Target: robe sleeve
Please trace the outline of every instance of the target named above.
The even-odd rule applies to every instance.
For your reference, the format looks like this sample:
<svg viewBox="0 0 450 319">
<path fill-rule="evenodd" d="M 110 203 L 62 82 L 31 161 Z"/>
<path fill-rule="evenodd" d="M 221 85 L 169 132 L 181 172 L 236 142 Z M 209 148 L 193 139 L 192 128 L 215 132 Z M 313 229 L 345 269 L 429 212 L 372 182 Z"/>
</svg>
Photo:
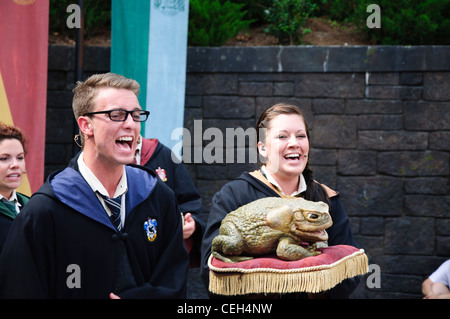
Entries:
<svg viewBox="0 0 450 319">
<path fill-rule="evenodd" d="M 330 198 L 331 203 L 330 214 L 333 220 L 333 224 L 327 231 L 329 235 L 329 239 L 328 243 L 330 246 L 343 244 L 358 247 L 352 232 L 349 219 L 340 199 L 340 195 L 337 195 Z M 360 277 L 354 277 L 345 280 L 330 290 L 330 298 L 348 298 L 351 293 L 355 290 L 360 281 Z"/>
<path fill-rule="evenodd" d="M 207 264 L 211 251 L 212 241 L 219 233 L 219 229 L 222 221 L 227 214 L 241 206 L 237 199 L 231 186 L 227 184 L 218 192 L 213 196 L 212 203 L 202 242 L 201 257 L 201 275 L 206 288 L 208 291 L 209 279 L 209 268 Z"/>
<path fill-rule="evenodd" d="M 51 290 L 53 274 L 55 273 L 54 246 L 54 236 L 53 223 L 45 205 L 46 200 L 45 196 L 34 196 L 27 204 L 21 212 L 15 219 L 11 228 L 4 248 L 0 257 L 0 298 L 51 298 L 52 294 Z M 36 205 L 41 200 L 42 205 Z"/>
<path fill-rule="evenodd" d="M 167 147 L 161 144 L 160 147 L 145 164 L 146 167 L 155 170 L 160 167 L 165 169 L 167 176 L 167 181 L 164 183 L 174 191 L 178 204 L 179 210 L 184 214 L 189 212 L 196 223 L 196 229 L 194 233 L 191 237 L 192 248 L 190 251 L 191 264 L 189 265 L 192 267 L 198 266 L 200 258 L 200 253 L 201 241 L 205 225 L 205 224 L 202 218 L 203 212 L 201 197 L 192 180 L 185 166 L 181 163 L 175 163 L 172 159 L 172 151 Z"/>
<path fill-rule="evenodd" d="M 179 209 L 183 214 L 190 213 L 196 224 L 196 230 L 190 238 L 192 243 L 192 248 L 189 253 L 190 253 L 191 267 L 195 267 L 199 265 L 200 261 L 200 255 L 201 243 L 204 230 L 205 224 L 202 218 L 203 212 L 201 197 L 189 175 L 187 170 L 182 163 L 173 163 L 175 174 L 173 184 L 174 185 L 173 189 L 175 193 L 179 207 Z"/>
</svg>

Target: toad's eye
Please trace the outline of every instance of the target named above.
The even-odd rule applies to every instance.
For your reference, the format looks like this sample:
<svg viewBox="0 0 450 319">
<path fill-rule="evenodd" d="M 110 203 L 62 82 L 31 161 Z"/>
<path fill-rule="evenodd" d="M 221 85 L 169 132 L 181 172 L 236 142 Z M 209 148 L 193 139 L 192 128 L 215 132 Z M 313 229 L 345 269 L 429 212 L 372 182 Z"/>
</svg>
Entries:
<svg viewBox="0 0 450 319">
<path fill-rule="evenodd" d="M 312 213 L 308 213 L 307 216 L 307 218 L 313 219 L 317 219 L 319 216 L 318 214 Z"/>
</svg>

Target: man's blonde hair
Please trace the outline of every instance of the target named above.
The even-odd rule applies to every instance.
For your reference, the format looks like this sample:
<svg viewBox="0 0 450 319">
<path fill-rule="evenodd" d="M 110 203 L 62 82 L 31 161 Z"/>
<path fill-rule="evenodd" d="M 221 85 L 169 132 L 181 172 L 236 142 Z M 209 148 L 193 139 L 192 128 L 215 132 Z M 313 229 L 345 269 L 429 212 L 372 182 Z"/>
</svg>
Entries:
<svg viewBox="0 0 450 319">
<path fill-rule="evenodd" d="M 72 107 L 74 114 L 76 120 L 85 113 L 92 112 L 94 108 L 94 99 L 99 88 L 108 87 L 131 90 L 137 95 L 139 94 L 140 87 L 137 81 L 124 77 L 124 76 L 112 73 L 107 73 L 103 74 L 96 74 L 91 76 L 83 82 L 79 80 L 73 90 L 74 94 Z"/>
<path fill-rule="evenodd" d="M 125 89 L 133 91 L 137 96 L 140 90 L 140 86 L 138 82 L 120 75 L 112 73 L 107 73 L 103 74 L 96 74 L 91 76 L 83 82 L 79 80 L 73 90 L 74 94 L 72 106 L 76 121 L 81 116 L 86 113 L 92 112 L 94 109 L 94 101 L 99 88 L 109 88 L 109 87 L 121 89 Z M 80 134 L 75 136 L 75 140 L 78 145 L 78 138 L 81 137 L 81 145 L 82 149 L 84 145 L 84 136 L 80 131 Z"/>
</svg>

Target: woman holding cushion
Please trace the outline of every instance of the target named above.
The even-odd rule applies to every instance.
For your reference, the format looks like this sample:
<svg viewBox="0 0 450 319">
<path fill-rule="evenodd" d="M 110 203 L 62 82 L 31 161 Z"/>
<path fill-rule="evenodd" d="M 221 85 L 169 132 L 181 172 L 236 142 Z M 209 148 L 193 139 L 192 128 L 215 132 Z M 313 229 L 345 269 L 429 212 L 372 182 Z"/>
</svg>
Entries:
<svg viewBox="0 0 450 319">
<path fill-rule="evenodd" d="M 261 115 L 257 123 L 258 139 L 258 152 L 264 159 L 264 163 L 259 170 L 244 173 L 239 177 L 226 185 L 214 195 L 203 240 L 201 274 L 206 287 L 208 288 L 209 276 L 208 259 L 211 253 L 211 242 L 218 235 L 221 222 L 227 214 L 246 204 L 258 199 L 266 197 L 302 197 L 308 200 L 326 202 L 329 206 L 333 224 L 327 231 L 329 236 L 328 245 L 345 245 L 356 246 L 350 226 L 348 217 L 343 207 L 337 192 L 324 185 L 317 182 L 313 179 L 313 173 L 308 164 L 310 145 L 309 131 L 304 115 L 296 106 L 285 104 L 276 104 L 265 110 Z M 333 298 L 347 298 L 359 282 L 358 278 L 351 278 L 344 281 L 322 295 Z"/>
</svg>

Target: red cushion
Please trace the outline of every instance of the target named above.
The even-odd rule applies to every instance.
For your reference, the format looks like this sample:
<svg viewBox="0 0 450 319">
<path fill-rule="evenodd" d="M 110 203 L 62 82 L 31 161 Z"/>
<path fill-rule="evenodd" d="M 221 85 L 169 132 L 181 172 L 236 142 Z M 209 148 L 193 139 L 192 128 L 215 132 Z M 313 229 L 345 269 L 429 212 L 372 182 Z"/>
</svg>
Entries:
<svg viewBox="0 0 450 319">
<path fill-rule="evenodd" d="M 253 259 L 234 263 L 230 263 L 224 262 L 213 257 L 211 261 L 211 265 L 216 268 L 230 271 L 232 270 L 239 272 L 239 269 L 247 270 L 264 269 L 295 269 L 311 267 L 317 267 L 325 265 L 330 265 L 361 250 L 357 248 L 347 245 L 337 245 L 319 249 L 322 253 L 320 255 L 309 257 L 296 261 L 286 261 L 279 259 L 276 255 L 271 256 L 257 257 Z"/>
<path fill-rule="evenodd" d="M 368 269 L 368 259 L 363 250 L 347 245 L 337 245 L 321 249 L 322 253 L 316 256 L 306 258 L 296 261 L 284 261 L 275 256 L 264 256 L 236 263 L 227 263 L 215 258 L 209 258 L 210 276 L 209 289 L 212 293 L 230 296 L 252 294 L 309 292 L 314 293 L 328 290 L 341 282 L 342 280 L 367 273 Z"/>
</svg>

